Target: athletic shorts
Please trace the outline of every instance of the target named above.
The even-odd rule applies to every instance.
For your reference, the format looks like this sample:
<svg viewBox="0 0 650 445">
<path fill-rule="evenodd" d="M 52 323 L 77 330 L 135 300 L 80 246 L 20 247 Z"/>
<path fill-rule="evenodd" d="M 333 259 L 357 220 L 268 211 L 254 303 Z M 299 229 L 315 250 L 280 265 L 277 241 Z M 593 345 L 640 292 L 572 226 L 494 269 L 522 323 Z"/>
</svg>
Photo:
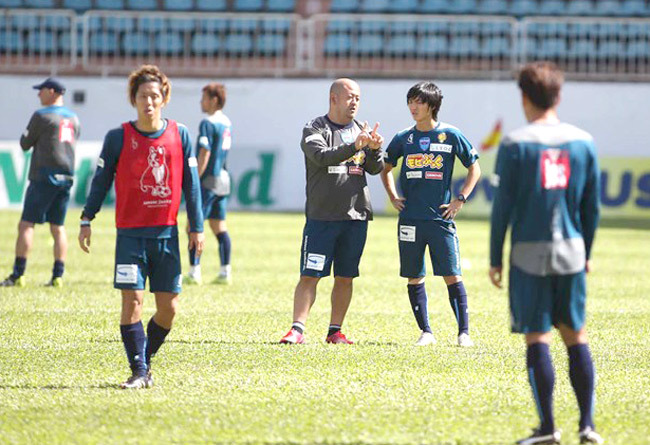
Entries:
<svg viewBox="0 0 650 445">
<path fill-rule="evenodd" d="M 552 326 L 556 326 L 561 323 L 576 331 L 580 330 L 585 322 L 586 282 L 585 272 L 567 275 L 536 276 L 529 274 L 514 266 L 511 266 L 509 277 L 509 292 L 511 316 L 511 328 L 514 333 L 549 332 Z"/>
<path fill-rule="evenodd" d="M 146 238 L 117 235 L 115 261 L 114 288 L 121 289 L 144 290 L 148 277 L 150 292 L 163 292 L 180 293 L 182 277 L 178 237 L 164 238 Z"/>
<path fill-rule="evenodd" d="M 201 188 L 201 190 L 204 219 L 209 219 L 226 220 L 226 208 L 228 200 L 228 196 L 217 196 L 213 191 Z"/>
<path fill-rule="evenodd" d="M 301 275 L 316 277 L 324 277 L 330 275 L 332 263 L 334 263 L 334 275 L 342 277 L 359 277 L 359 264 L 364 248 L 367 235 L 368 221 L 321 221 L 308 219 L 303 230 L 303 238 L 301 250 L 301 260 L 300 271 Z"/>
<path fill-rule="evenodd" d="M 448 276 L 461 275 L 459 244 L 455 225 L 452 221 L 446 222 L 419 220 L 408 220 L 400 219 L 398 223 L 398 239 L 400 259 L 400 276 L 408 278 L 424 277 L 426 273 L 425 258 L 425 249 L 428 245 L 434 276 Z"/>
<path fill-rule="evenodd" d="M 25 197 L 23 211 L 21 219 L 25 221 L 37 224 L 41 224 L 47 222 L 56 225 L 64 225 L 70 195 L 71 183 L 68 185 L 54 185 L 48 182 L 42 181 L 31 181 L 28 186 Z"/>
</svg>

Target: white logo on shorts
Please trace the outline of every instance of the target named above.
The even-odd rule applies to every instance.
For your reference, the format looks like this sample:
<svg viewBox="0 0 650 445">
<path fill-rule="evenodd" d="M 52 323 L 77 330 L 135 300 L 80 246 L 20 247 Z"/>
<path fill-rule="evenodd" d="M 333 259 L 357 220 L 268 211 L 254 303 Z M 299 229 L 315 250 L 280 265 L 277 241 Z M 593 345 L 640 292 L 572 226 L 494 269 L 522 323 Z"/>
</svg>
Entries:
<svg viewBox="0 0 650 445">
<path fill-rule="evenodd" d="M 116 266 L 115 279 L 115 283 L 130 284 L 137 284 L 138 268 L 138 264 L 119 264 Z"/>
<path fill-rule="evenodd" d="M 322 271 L 324 268 L 326 256 L 321 254 L 307 253 L 307 259 L 305 269 L 310 269 L 320 271 Z"/>
<path fill-rule="evenodd" d="M 415 242 L 416 238 L 416 227 L 414 226 L 410 226 L 400 225 L 399 228 L 399 239 L 400 241 L 411 242 Z"/>
</svg>

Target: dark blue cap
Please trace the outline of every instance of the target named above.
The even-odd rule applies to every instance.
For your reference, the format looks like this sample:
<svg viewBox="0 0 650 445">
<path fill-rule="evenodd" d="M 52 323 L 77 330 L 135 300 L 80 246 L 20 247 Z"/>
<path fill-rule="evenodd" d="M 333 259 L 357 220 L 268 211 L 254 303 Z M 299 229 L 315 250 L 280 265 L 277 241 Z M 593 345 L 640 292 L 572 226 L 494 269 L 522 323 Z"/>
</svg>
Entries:
<svg viewBox="0 0 650 445">
<path fill-rule="evenodd" d="M 64 94 L 66 90 L 65 86 L 61 83 L 58 79 L 50 77 L 45 80 L 45 81 L 38 85 L 34 85 L 33 88 L 39 90 L 43 88 L 47 88 L 52 89 L 60 94 Z"/>
</svg>

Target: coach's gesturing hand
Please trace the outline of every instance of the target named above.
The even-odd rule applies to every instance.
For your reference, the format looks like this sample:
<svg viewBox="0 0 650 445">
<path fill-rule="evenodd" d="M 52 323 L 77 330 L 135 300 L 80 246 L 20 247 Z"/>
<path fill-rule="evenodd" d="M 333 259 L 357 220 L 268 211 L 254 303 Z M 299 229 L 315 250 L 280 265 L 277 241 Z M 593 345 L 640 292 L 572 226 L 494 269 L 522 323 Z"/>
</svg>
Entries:
<svg viewBox="0 0 650 445">
<path fill-rule="evenodd" d="M 82 250 L 87 253 L 90 253 L 91 235 L 91 229 L 90 225 L 81 225 L 80 230 L 78 238 L 79 244 Z"/>
</svg>

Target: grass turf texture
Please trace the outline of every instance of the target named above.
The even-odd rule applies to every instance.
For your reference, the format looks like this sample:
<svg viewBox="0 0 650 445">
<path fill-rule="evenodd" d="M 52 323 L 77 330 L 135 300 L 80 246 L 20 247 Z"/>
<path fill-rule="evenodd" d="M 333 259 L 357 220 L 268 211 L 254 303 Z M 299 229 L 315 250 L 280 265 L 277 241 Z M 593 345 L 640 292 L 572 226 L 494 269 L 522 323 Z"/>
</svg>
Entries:
<svg viewBox="0 0 650 445">
<path fill-rule="evenodd" d="M 324 344 L 329 319 L 331 278 L 322 280 L 308 325 L 308 345 L 288 346 L 276 344 L 290 326 L 293 290 L 298 278 L 299 249 L 303 217 L 295 214 L 229 213 L 229 225 L 234 247 L 233 257 L 234 285 L 185 286 L 175 327 L 154 362 L 155 387 L 149 390 L 123 391 L 116 387 L 129 373 L 118 329 L 120 297 L 112 287 L 115 234 L 112 211 L 103 211 L 93 224 L 92 254 L 84 255 L 76 244 L 78 211 L 71 210 L 67 225 L 70 243 L 64 289 L 41 288 L 49 278 L 52 265 L 50 236 L 46 226 L 38 226 L 27 270 L 27 288 L 0 290 L 0 443 L 421 443 L 444 444 L 509 443 L 528 434 L 537 419 L 524 367 L 525 353 L 522 337 L 509 334 L 507 294 L 492 287 L 487 278 L 488 224 L 484 221 L 458 221 L 462 258 L 472 264 L 463 271 L 469 295 L 471 332 L 477 346 L 468 350 L 455 347 L 456 327 L 442 279 L 427 278 L 430 318 L 438 344 L 424 349 L 412 346 L 419 334 L 408 303 L 405 280 L 399 278 L 395 218 L 382 217 L 372 223 L 344 332 L 358 343 L 351 347 Z M 596 425 L 609 444 L 643 444 L 648 442 L 647 414 L 650 410 L 650 281 L 649 230 L 604 228 L 598 234 L 594 255 L 594 272 L 589 275 L 588 326 L 598 375 Z M 577 444 L 577 408 L 568 378 L 566 353 L 557 335 L 552 346 L 557 378 L 555 408 L 557 426 L 564 431 L 564 444 Z M 12 266 L 18 211 L 1 211 L 0 272 L 8 274 Z M 219 267 L 216 238 L 208 236 L 202 271 L 206 280 L 216 276 Z M 153 314 L 154 299 L 148 292 L 145 298 L 145 322 Z M 184 270 L 188 259 L 183 251 Z"/>
</svg>

